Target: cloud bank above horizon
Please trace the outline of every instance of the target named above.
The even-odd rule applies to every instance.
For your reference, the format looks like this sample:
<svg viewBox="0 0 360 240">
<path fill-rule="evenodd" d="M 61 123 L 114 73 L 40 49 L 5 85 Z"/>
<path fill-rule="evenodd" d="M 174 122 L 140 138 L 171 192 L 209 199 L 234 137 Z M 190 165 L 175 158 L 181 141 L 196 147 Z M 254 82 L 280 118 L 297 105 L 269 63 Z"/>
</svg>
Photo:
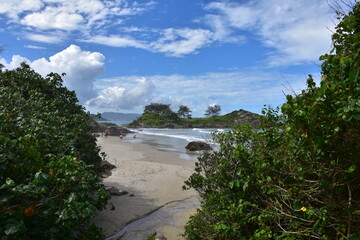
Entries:
<svg viewBox="0 0 360 240">
<path fill-rule="evenodd" d="M 136 75 L 102 79 L 97 78 L 104 73 L 104 56 L 98 52 L 83 51 L 79 46 L 71 45 L 69 47 L 47 59 L 43 58 L 32 61 L 17 55 L 13 56 L 11 62 L 7 63 L 4 59 L 0 59 L 0 63 L 4 64 L 6 69 L 13 69 L 19 66 L 21 62 L 26 62 L 36 71 L 45 76 L 52 71 L 59 74 L 66 73 L 64 77 L 64 85 L 70 89 L 76 91 L 80 103 L 93 112 L 115 111 L 134 112 L 141 113 L 145 105 L 154 102 L 170 104 L 175 111 L 181 105 L 187 105 L 192 109 L 194 116 L 202 116 L 208 106 L 215 103 L 221 105 L 225 113 L 239 105 L 260 108 L 266 103 L 280 104 L 284 99 L 283 90 L 290 94 L 287 84 L 292 81 L 291 90 L 300 91 L 305 85 L 305 75 L 293 74 L 284 75 L 278 72 L 267 72 L 259 70 L 244 69 L 240 71 L 224 73 L 206 73 L 194 76 L 177 74 L 165 75 L 141 76 Z"/>
<path fill-rule="evenodd" d="M 4 24 L 0 28 L 0 36 L 9 36 L 9 44 L 14 44 L 13 49 L 22 49 L 6 58 L 0 58 L 0 62 L 10 69 L 17 67 L 24 61 L 43 76 L 50 72 L 65 73 L 64 84 L 71 90 L 75 90 L 82 105 L 94 112 L 111 111 L 142 112 L 144 106 L 152 102 L 170 103 L 175 108 L 181 104 L 189 106 L 197 117 L 202 115 L 209 104 L 220 104 L 225 113 L 242 107 L 259 113 L 264 104 L 281 105 L 288 87 L 297 90 L 304 87 L 307 74 L 320 71 L 318 57 L 331 49 L 331 35 L 337 20 L 334 11 L 327 1 L 319 0 L 288 1 L 276 0 L 250 0 L 246 1 L 224 0 L 195 1 L 187 2 L 180 1 L 148 0 L 135 1 L 123 0 L 6 0 L 0 2 L 0 18 Z"/>
</svg>

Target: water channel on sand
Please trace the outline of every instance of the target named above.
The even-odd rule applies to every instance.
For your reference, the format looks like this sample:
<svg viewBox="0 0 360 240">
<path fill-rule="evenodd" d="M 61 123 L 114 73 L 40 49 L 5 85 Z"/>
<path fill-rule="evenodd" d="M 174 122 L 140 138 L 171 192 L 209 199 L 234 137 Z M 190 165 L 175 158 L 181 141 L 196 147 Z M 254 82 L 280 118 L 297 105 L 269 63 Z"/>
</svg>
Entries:
<svg viewBox="0 0 360 240">
<path fill-rule="evenodd" d="M 166 226 L 176 227 L 181 232 L 183 229 L 183 223 L 179 223 L 174 220 L 174 216 L 180 214 L 186 214 L 190 211 L 193 211 L 200 206 L 198 201 L 194 201 L 194 197 L 190 197 L 183 200 L 170 202 L 139 219 L 131 222 L 118 232 L 114 235 L 105 239 L 108 240 L 143 240 L 155 234 L 159 229 L 159 225 L 162 228 L 166 228 Z M 167 236 L 167 239 L 174 239 L 178 237 L 176 236 Z"/>
</svg>

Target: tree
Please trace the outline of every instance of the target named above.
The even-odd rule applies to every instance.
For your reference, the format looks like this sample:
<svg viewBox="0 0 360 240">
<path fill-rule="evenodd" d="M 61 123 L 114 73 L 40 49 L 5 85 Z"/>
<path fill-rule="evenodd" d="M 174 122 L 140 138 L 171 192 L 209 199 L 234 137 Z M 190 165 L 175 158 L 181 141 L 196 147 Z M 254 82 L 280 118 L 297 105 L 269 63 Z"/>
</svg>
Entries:
<svg viewBox="0 0 360 240">
<path fill-rule="evenodd" d="M 89 123 L 92 119 L 77 102 L 76 92 L 70 91 L 63 86 L 61 76 L 53 73 L 44 78 L 30 68 L 27 64 L 23 63 L 20 68 L 13 70 L 6 70 L 0 73 L 0 223 L 0 238 L 5 240 L 14 239 L 103 239 L 101 230 L 92 223 L 91 219 L 97 211 L 104 207 L 109 197 L 102 185 L 100 176 L 101 168 L 101 160 L 100 151 L 96 144 L 96 138 L 92 135 Z"/>
<path fill-rule="evenodd" d="M 191 112 L 192 112 L 188 107 L 184 105 L 180 105 L 178 110 L 177 115 L 181 118 L 185 118 L 185 117 L 190 119 L 191 117 Z"/>
<path fill-rule="evenodd" d="M 163 115 L 167 114 L 172 111 L 170 107 L 170 104 L 152 103 L 146 106 L 145 106 L 144 110 L 144 114 L 153 113 L 157 113 L 161 115 Z"/>
<path fill-rule="evenodd" d="M 360 170 L 360 39 L 360 3 L 356 3 L 350 13 L 343 16 L 332 38 L 334 47 L 330 54 L 322 55 L 322 78 L 320 86 L 316 86 L 310 75 L 307 81 L 307 88 L 295 97 L 288 95 L 286 103 L 281 107 L 282 114 L 270 108 L 264 110 L 264 116 L 259 130 L 243 126 L 217 136 L 216 140 L 219 144 L 219 151 L 207 153 L 200 157 L 195 172 L 186 183 L 187 187 L 196 188 L 202 199 L 201 207 L 187 224 L 185 234 L 188 239 L 324 239 L 360 239 L 360 233 Z"/>
<path fill-rule="evenodd" d="M 218 116 L 220 114 L 221 110 L 221 106 L 220 105 L 216 105 L 217 104 L 213 105 L 209 105 L 208 108 L 205 113 L 205 116 L 210 117 Z"/>
<path fill-rule="evenodd" d="M 178 119 L 178 115 L 174 112 L 172 110 L 170 107 L 170 104 L 152 103 L 149 105 L 145 106 L 143 115 L 148 114 L 154 113 L 158 114 L 163 117 L 176 121 Z"/>
</svg>

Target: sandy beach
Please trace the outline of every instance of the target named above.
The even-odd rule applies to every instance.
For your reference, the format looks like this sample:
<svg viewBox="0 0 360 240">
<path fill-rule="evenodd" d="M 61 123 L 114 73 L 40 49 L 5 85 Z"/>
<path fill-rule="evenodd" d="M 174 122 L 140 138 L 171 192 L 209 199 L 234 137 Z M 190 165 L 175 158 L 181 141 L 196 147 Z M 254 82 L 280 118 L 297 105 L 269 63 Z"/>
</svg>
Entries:
<svg viewBox="0 0 360 240">
<path fill-rule="evenodd" d="M 169 240 L 183 239 L 180 235 L 183 231 L 183 227 L 191 213 L 194 213 L 199 204 L 196 192 L 193 190 L 182 191 L 182 187 L 186 179 L 191 175 L 194 170 L 194 161 L 181 159 L 175 153 L 156 150 L 144 144 L 127 142 L 116 137 L 98 137 L 98 144 L 103 152 L 107 153 L 107 160 L 116 166 L 111 175 L 104 179 L 105 186 L 113 186 L 129 193 L 122 196 L 113 196 L 110 202 L 115 206 L 115 210 L 108 209 L 101 212 L 96 216 L 95 221 L 98 226 L 102 227 L 105 235 L 108 239 L 145 239 L 155 233 L 159 236 L 164 236 Z"/>
</svg>

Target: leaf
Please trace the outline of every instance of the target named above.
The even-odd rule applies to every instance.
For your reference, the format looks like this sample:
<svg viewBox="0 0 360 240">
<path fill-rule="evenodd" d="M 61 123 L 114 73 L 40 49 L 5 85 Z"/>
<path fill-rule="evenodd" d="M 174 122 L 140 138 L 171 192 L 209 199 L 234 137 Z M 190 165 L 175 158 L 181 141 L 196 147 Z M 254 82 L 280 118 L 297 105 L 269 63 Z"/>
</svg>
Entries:
<svg viewBox="0 0 360 240">
<path fill-rule="evenodd" d="M 247 191 L 246 190 L 248 187 L 249 183 L 246 181 L 243 186 L 243 191 Z"/>
<path fill-rule="evenodd" d="M 18 222 L 13 224 L 10 224 L 6 226 L 5 234 L 8 235 L 10 235 L 20 231 L 23 229 L 24 229 L 24 225 L 23 221 Z"/>
<path fill-rule="evenodd" d="M 347 171 L 350 173 L 354 172 L 356 168 L 356 166 L 354 164 L 350 166 Z"/>
</svg>

